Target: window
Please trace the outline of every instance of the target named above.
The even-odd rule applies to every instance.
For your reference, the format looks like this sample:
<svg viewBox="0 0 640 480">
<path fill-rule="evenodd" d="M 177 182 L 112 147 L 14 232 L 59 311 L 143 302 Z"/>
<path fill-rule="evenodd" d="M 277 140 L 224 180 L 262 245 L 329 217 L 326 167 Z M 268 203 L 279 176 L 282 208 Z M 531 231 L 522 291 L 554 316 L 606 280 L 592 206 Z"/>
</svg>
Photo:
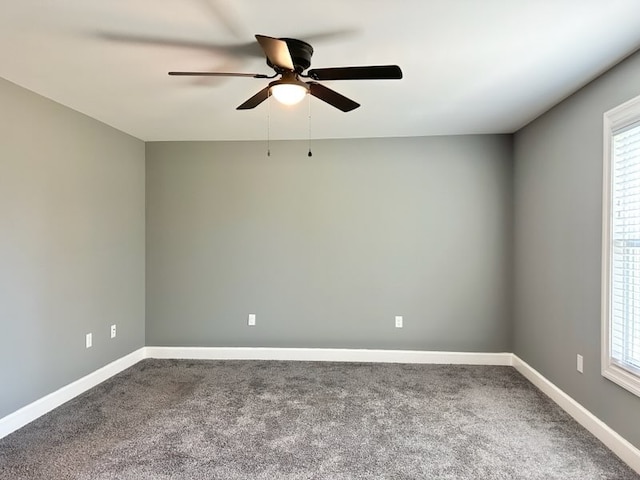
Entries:
<svg viewBox="0 0 640 480">
<path fill-rule="evenodd" d="M 640 96 L 604 114 L 603 218 L 602 319 L 602 374 L 640 397 Z"/>
</svg>

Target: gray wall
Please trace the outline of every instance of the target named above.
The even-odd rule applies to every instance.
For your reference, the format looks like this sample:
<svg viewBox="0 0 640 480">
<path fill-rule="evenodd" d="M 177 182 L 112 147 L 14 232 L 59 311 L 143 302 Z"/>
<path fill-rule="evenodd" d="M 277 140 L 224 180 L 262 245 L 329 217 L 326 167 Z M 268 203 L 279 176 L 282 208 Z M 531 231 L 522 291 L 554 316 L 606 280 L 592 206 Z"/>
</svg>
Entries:
<svg viewBox="0 0 640 480">
<path fill-rule="evenodd" d="M 506 351 L 510 349 L 512 146 L 510 136 L 463 136 L 448 137 L 313 141 L 314 156 L 308 159 L 306 142 L 275 142 L 267 158 L 265 142 L 162 142 L 147 144 L 147 345 L 317 347 L 338 347 L 472 351 Z M 257 327 L 246 326 L 247 314 L 257 313 Z M 395 314 L 404 316 L 405 328 L 394 329 Z"/>
<path fill-rule="evenodd" d="M 514 352 L 635 445 L 640 448 L 640 399 L 602 377 L 600 373 L 600 343 L 601 333 L 600 304 L 603 131 L 602 113 L 640 94 L 640 54 L 636 54 L 565 101 L 515 135 L 515 295 Z M 584 375 L 576 372 L 576 356 L 580 352 L 584 357 Z"/>
<path fill-rule="evenodd" d="M 0 79 L 0 418 L 144 345 L 144 144 L 105 125 Z M 94 347 L 86 350 L 84 344 L 87 332 L 93 332 Z M 118 338 L 109 341 L 109 325 L 118 324 Z"/>
</svg>

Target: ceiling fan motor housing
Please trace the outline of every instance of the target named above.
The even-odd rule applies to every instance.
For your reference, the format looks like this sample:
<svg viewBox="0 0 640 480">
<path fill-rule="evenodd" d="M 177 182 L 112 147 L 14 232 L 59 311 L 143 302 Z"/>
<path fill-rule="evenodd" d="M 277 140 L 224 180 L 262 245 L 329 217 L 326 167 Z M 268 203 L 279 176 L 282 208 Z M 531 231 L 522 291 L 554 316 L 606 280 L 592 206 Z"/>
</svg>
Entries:
<svg viewBox="0 0 640 480">
<path fill-rule="evenodd" d="M 294 66 L 296 72 L 299 74 L 310 67 L 311 63 L 311 58 L 314 51 L 311 45 L 301 40 L 289 38 L 279 38 L 286 43 Z M 283 69 L 280 68 L 273 65 L 271 61 L 267 58 L 267 64 L 272 68 L 279 72 Z"/>
</svg>

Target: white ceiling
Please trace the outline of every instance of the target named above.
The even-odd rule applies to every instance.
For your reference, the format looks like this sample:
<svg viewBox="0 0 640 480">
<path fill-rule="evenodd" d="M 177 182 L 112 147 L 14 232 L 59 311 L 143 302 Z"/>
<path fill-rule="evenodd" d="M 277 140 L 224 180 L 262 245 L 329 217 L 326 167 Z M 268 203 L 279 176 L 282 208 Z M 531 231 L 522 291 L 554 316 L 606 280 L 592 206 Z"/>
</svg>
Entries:
<svg viewBox="0 0 640 480">
<path fill-rule="evenodd" d="M 199 79 L 167 76 L 169 70 L 208 70 L 272 73 L 261 58 L 246 55 L 258 51 L 253 34 L 309 40 L 315 49 L 311 68 L 376 64 L 400 64 L 405 76 L 401 81 L 325 81 L 326 85 L 362 104 L 359 109 L 345 114 L 314 98 L 311 102 L 311 137 L 318 138 L 405 136 L 481 133 L 508 133 L 516 130 L 640 47 L 640 0 L 314 0 L 15 0 L 1 0 L 0 29 L 0 76 L 144 140 L 230 140 L 265 139 L 267 134 L 267 102 L 250 111 L 238 111 L 234 108 L 266 85 L 268 81 L 250 78 Z M 309 105 L 306 101 L 294 108 L 271 105 L 271 138 L 307 138 Z"/>
</svg>

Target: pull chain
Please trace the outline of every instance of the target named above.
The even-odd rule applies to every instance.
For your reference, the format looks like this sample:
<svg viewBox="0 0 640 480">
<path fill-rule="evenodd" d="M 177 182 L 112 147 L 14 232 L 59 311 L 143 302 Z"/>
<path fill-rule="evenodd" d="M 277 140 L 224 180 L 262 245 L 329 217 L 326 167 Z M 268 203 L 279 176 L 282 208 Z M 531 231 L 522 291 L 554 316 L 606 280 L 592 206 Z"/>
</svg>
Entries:
<svg viewBox="0 0 640 480">
<path fill-rule="evenodd" d="M 307 94 L 308 98 L 308 157 L 312 157 L 311 144 L 311 96 L 308 92 Z"/>
<path fill-rule="evenodd" d="M 269 158 L 271 154 L 270 149 L 270 120 L 271 98 L 271 93 L 269 89 L 268 93 L 267 104 L 267 121 L 268 119 L 267 126 L 267 155 Z"/>
</svg>

